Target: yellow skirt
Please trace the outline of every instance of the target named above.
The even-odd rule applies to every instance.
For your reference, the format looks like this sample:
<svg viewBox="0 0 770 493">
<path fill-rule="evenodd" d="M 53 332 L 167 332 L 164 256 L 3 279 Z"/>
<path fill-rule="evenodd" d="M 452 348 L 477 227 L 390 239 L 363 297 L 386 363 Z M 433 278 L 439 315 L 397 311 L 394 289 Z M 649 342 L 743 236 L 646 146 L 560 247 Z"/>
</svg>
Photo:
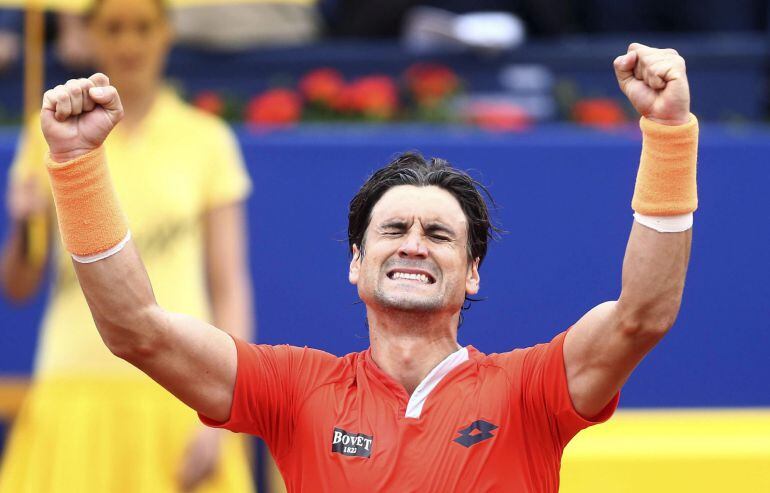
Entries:
<svg viewBox="0 0 770 493">
<path fill-rule="evenodd" d="M 0 493 L 97 492 L 120 493 L 170 493 L 179 491 L 177 476 L 185 449 L 201 427 L 195 413 L 149 378 L 136 379 L 58 378 L 39 379 L 32 387 L 9 436 L 0 472 Z M 222 443 L 222 455 L 216 471 L 195 493 L 231 492 L 246 493 L 254 491 L 244 436 L 227 433 Z"/>
</svg>

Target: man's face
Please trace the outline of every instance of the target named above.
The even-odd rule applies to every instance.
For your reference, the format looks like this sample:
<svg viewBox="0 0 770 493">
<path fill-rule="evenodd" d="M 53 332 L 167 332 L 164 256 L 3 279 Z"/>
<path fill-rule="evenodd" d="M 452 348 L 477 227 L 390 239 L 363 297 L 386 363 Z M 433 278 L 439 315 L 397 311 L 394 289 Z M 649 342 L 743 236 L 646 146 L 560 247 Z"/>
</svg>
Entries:
<svg viewBox="0 0 770 493">
<path fill-rule="evenodd" d="M 467 220 L 457 200 L 447 191 L 435 186 L 421 187 L 405 185 L 389 189 L 373 207 L 371 220 L 365 235 L 363 257 L 358 246 L 354 246 L 349 275 L 350 282 L 358 287 L 359 296 L 367 306 L 415 312 L 448 311 L 458 313 L 467 294 L 475 294 L 479 287 L 478 259 L 469 262 L 467 246 Z"/>
</svg>

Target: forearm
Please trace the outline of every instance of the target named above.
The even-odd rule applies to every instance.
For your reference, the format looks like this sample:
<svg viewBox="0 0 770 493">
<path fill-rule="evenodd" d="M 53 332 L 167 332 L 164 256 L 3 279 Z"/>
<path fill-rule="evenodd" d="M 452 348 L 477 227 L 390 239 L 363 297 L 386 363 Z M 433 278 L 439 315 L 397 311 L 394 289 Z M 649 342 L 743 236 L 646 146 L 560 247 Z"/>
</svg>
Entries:
<svg viewBox="0 0 770 493">
<path fill-rule="evenodd" d="M 143 264 L 133 243 L 129 241 L 121 251 L 98 262 L 88 263 L 73 262 L 75 271 L 97 327 L 105 343 L 114 354 L 130 360 L 134 360 L 153 351 L 163 323 L 163 313 L 156 303 L 150 283 Z"/>
<path fill-rule="evenodd" d="M 674 323 L 680 307 L 690 253 L 692 230 L 675 233 L 662 233 L 649 228 L 634 221 L 623 263 L 622 288 L 616 309 L 621 328 L 632 331 L 641 331 L 662 335 Z"/>
</svg>

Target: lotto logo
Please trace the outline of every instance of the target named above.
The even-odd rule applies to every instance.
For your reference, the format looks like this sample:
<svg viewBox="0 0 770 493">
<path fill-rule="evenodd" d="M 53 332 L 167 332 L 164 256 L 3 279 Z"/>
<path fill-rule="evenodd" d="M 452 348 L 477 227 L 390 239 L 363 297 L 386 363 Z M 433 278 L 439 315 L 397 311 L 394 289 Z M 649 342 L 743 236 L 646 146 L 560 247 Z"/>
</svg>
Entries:
<svg viewBox="0 0 770 493">
<path fill-rule="evenodd" d="M 483 420 L 477 420 L 465 428 L 458 430 L 460 436 L 455 438 L 453 441 L 467 448 L 480 442 L 493 437 L 492 431 L 498 428 L 498 426 Z"/>
</svg>

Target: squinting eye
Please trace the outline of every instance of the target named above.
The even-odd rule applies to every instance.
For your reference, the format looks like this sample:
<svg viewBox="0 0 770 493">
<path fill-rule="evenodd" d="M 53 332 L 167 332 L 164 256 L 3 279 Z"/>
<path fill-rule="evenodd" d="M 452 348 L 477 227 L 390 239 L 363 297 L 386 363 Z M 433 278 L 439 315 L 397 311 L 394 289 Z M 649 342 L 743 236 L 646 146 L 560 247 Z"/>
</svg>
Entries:
<svg viewBox="0 0 770 493">
<path fill-rule="evenodd" d="M 439 241 L 450 241 L 450 238 L 444 236 L 438 235 L 431 235 L 432 238 Z"/>
</svg>

